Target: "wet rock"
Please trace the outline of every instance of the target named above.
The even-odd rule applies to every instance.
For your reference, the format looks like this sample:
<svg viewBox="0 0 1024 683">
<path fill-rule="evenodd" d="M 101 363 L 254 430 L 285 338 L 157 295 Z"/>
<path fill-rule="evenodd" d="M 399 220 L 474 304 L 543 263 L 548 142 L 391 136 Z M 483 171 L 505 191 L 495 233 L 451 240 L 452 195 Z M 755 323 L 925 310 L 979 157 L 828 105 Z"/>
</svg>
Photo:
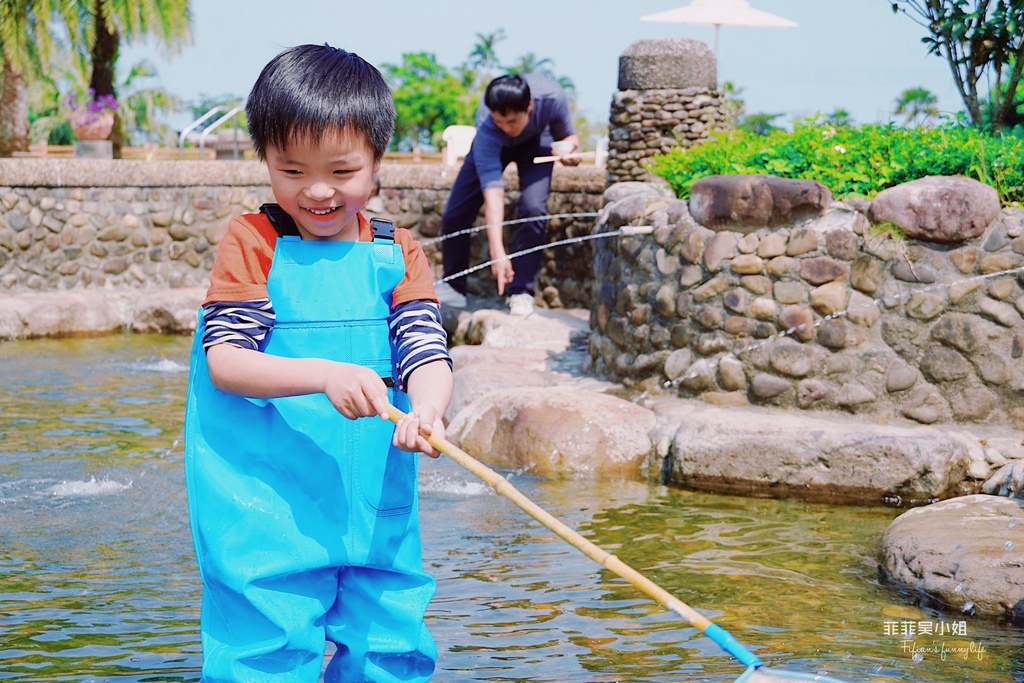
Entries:
<svg viewBox="0 0 1024 683">
<path fill-rule="evenodd" d="M 955 614 L 969 614 L 1019 622 L 1024 621 L 1024 574 L 1019 570 L 1024 564 L 1024 503 L 1003 497 L 979 494 L 951 499 L 907 511 L 894 520 L 883 535 L 881 547 L 880 572 L 883 580 L 927 596 Z"/>
<path fill-rule="evenodd" d="M 1003 496 L 1020 499 L 1024 499 L 1024 458 L 1005 463 L 984 483 L 983 488 L 984 493 L 994 495 Z"/>
<path fill-rule="evenodd" d="M 445 417 L 451 420 L 465 407 L 477 399 L 499 387 L 504 388 L 531 386 L 548 386 L 549 382 L 543 373 L 548 355 L 544 349 L 512 349 L 473 345 L 461 345 L 451 349 L 454 383 L 452 396 Z"/>
<path fill-rule="evenodd" d="M 552 479 L 579 477 L 638 477 L 651 454 L 652 444 L 649 434 L 655 423 L 654 413 L 631 402 L 603 394 L 574 390 L 529 387 L 498 390 L 481 397 L 464 408 L 450 424 L 448 435 L 462 448 L 492 466 L 517 470 L 527 474 Z"/>
<path fill-rule="evenodd" d="M 706 489 L 786 494 L 799 490 L 801 496 L 814 495 L 833 502 L 843 500 L 880 501 L 884 495 L 897 495 L 906 500 L 950 496 L 965 474 L 970 460 L 964 443 L 934 428 L 870 425 L 851 417 L 751 408 L 739 413 L 713 408 L 688 411 L 684 417 L 673 418 L 669 404 L 649 404 L 660 415 L 654 441 L 669 444 L 664 450 L 666 461 L 662 468 L 668 483 Z"/>
</svg>

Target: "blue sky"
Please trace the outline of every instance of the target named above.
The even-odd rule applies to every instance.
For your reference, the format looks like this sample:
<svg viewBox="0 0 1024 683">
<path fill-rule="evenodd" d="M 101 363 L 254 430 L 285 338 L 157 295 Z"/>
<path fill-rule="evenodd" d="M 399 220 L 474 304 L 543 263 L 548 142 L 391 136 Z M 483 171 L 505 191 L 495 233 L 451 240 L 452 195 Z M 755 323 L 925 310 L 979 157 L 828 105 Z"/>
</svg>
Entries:
<svg viewBox="0 0 1024 683">
<path fill-rule="evenodd" d="M 203 95 L 246 94 L 265 63 L 288 45 L 329 42 L 356 52 L 375 64 L 400 62 L 402 53 L 426 51 L 435 53 L 440 63 L 452 67 L 464 61 L 477 41 L 476 35 L 503 29 L 507 38 L 496 46 L 499 59 L 508 64 L 528 52 L 552 59 L 557 73 L 570 77 L 576 83 L 578 105 L 591 119 L 604 121 L 616 86 L 619 55 L 637 39 L 679 37 L 714 44 L 713 27 L 641 22 L 638 17 L 685 5 L 687 0 L 318 0 L 193 0 L 194 41 L 169 60 L 148 46 L 129 46 L 122 50 L 122 67 L 145 57 L 156 63 L 160 86 L 189 101 Z M 798 22 L 797 29 L 765 29 L 722 26 L 719 43 L 719 80 L 735 82 L 750 112 L 782 113 L 787 119 L 845 108 L 858 124 L 888 119 L 895 99 L 907 88 L 924 87 L 937 95 L 940 110 L 952 112 L 963 109 L 945 61 L 927 54 L 920 40 L 925 30 L 907 16 L 892 14 L 889 0 L 751 0 L 751 6 Z"/>
</svg>

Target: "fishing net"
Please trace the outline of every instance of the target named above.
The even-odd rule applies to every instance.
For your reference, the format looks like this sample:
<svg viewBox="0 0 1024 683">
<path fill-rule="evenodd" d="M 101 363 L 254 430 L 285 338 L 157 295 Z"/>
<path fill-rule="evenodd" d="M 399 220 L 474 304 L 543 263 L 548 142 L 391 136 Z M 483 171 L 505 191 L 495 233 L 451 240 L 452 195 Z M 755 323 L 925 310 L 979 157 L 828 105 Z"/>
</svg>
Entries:
<svg viewBox="0 0 1024 683">
<path fill-rule="evenodd" d="M 810 681 L 822 683 L 845 683 L 844 681 L 824 675 L 804 673 L 772 668 L 760 667 L 748 669 L 735 683 L 783 683 L 787 682 L 796 683 L 806 683 Z"/>
</svg>

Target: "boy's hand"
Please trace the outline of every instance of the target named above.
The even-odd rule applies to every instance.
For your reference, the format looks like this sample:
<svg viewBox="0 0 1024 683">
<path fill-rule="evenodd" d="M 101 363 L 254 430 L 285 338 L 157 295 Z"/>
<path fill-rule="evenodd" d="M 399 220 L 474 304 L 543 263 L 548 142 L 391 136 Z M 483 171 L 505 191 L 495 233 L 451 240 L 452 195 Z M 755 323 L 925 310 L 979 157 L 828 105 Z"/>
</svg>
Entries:
<svg viewBox="0 0 1024 683">
<path fill-rule="evenodd" d="M 330 363 L 323 379 L 323 392 L 340 413 L 350 419 L 378 415 L 387 421 L 389 402 L 387 388 L 383 381 L 374 371 L 358 365 L 343 363 Z"/>
<path fill-rule="evenodd" d="M 436 459 L 441 453 L 430 444 L 425 436 L 434 436 L 445 439 L 445 429 L 442 415 L 435 407 L 425 404 L 414 408 L 397 423 L 393 439 L 393 444 L 400 449 L 408 451 L 418 451 Z"/>
</svg>

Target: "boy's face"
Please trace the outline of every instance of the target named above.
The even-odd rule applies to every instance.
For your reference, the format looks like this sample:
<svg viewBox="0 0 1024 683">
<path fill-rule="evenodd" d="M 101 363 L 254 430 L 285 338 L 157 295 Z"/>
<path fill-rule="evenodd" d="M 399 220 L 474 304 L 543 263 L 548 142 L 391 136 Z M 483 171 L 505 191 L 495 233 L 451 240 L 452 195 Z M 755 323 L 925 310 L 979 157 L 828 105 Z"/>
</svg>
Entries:
<svg viewBox="0 0 1024 683">
<path fill-rule="evenodd" d="M 295 220 L 302 239 L 356 241 L 358 237 L 358 213 L 365 205 L 372 192 L 374 175 L 379 169 L 379 162 L 374 159 L 374 150 L 364 135 L 344 130 L 336 134 L 326 133 L 318 143 L 296 138 L 284 149 L 267 146 L 266 157 L 273 193 L 280 206 Z"/>
</svg>

